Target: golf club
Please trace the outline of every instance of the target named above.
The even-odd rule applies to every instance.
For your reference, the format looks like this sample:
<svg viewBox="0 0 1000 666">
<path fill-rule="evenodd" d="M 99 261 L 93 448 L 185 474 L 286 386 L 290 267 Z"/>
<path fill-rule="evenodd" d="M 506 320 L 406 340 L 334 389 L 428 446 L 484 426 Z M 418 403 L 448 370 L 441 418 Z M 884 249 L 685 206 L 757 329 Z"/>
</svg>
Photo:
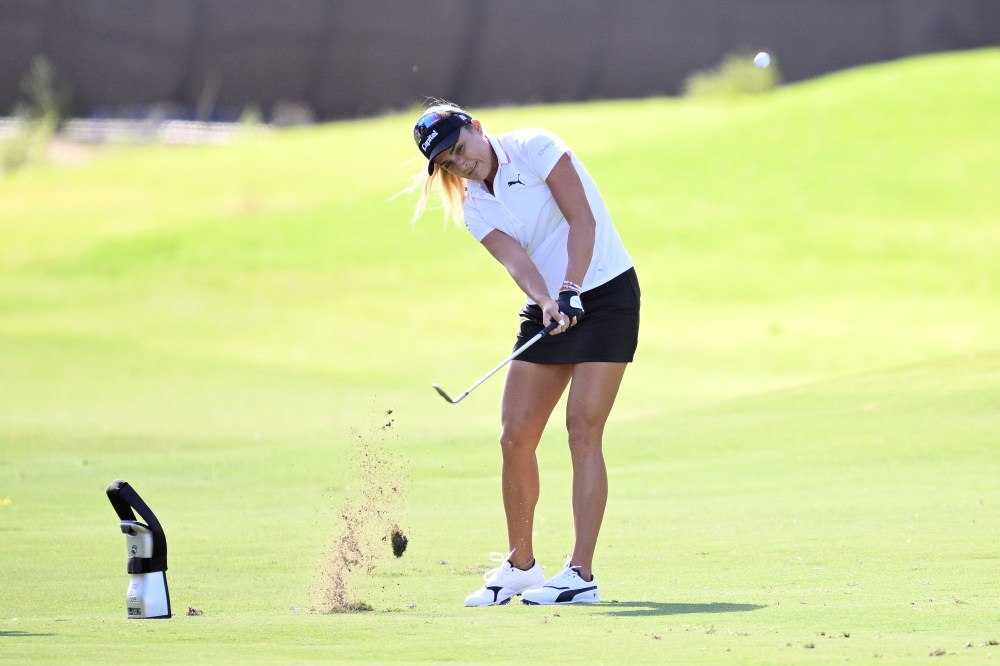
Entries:
<svg viewBox="0 0 1000 666">
<path fill-rule="evenodd" d="M 559 326 L 558 321 L 553 320 L 550 324 L 502 361 L 485 375 L 456 398 L 452 399 L 438 384 L 432 384 L 433 388 L 447 401 L 453 404 L 457 404 L 467 396 L 476 388 L 508 363 L 513 360 L 543 337 Z"/>
</svg>

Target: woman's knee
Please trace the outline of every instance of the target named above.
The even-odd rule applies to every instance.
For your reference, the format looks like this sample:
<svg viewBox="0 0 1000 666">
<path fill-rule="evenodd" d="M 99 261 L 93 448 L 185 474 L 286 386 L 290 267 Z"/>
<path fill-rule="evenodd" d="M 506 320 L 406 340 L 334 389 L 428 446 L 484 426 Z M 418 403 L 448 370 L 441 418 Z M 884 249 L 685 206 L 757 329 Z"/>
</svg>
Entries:
<svg viewBox="0 0 1000 666">
<path fill-rule="evenodd" d="M 603 421 L 588 418 L 584 415 L 568 415 L 566 423 L 570 450 L 573 455 L 584 455 L 600 453 L 602 446 L 602 442 L 604 425 Z"/>
<path fill-rule="evenodd" d="M 502 430 L 500 438 L 500 443 L 502 451 L 505 456 L 512 455 L 533 455 L 539 443 L 540 436 L 521 428 L 505 426 Z"/>
</svg>

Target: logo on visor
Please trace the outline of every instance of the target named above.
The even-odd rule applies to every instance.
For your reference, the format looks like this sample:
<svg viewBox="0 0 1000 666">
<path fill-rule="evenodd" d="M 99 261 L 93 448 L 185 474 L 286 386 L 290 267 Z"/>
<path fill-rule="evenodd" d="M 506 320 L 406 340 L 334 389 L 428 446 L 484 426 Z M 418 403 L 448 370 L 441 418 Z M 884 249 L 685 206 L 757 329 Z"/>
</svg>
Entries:
<svg viewBox="0 0 1000 666">
<path fill-rule="evenodd" d="M 434 130 L 428 135 L 424 141 L 420 146 L 422 151 L 426 151 L 428 147 L 434 138 L 435 139 L 438 135 L 438 131 Z"/>
</svg>

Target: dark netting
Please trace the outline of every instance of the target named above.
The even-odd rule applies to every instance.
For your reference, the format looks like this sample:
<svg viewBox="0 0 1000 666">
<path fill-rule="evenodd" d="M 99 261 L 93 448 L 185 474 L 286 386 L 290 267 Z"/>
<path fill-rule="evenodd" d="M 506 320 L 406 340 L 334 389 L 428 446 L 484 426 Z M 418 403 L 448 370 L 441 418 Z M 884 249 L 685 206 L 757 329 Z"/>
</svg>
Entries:
<svg viewBox="0 0 1000 666">
<path fill-rule="evenodd" d="M 21 83 L 35 55 L 45 54 L 71 93 L 72 111 L 79 116 L 147 115 L 153 107 L 172 117 L 231 120 L 252 106 L 268 118 L 278 107 L 299 108 L 319 119 L 359 116 L 410 107 L 433 95 L 472 105 L 579 100 L 678 94 L 690 73 L 717 65 L 728 53 L 767 50 L 778 55 L 783 81 L 797 81 L 845 67 L 921 53 L 993 45 L 1000 30 L 1000 4 L 992 0 L 839 0 L 835 2 L 792 0 L 547 0 L 227 0 L 0 0 L 0 114 L 7 114 L 22 96 Z"/>
</svg>

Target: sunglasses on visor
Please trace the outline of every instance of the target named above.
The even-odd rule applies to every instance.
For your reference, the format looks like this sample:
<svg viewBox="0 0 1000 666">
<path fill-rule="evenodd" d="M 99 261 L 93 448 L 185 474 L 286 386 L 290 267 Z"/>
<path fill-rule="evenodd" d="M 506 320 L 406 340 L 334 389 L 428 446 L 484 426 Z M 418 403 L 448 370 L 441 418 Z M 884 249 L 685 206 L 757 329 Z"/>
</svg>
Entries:
<svg viewBox="0 0 1000 666">
<path fill-rule="evenodd" d="M 442 110 L 444 111 L 430 111 L 421 116 L 416 122 L 414 128 L 414 139 L 417 145 L 419 146 L 432 128 L 440 122 L 446 120 L 454 115 L 466 124 L 471 123 L 471 117 L 460 111 Z"/>
</svg>

